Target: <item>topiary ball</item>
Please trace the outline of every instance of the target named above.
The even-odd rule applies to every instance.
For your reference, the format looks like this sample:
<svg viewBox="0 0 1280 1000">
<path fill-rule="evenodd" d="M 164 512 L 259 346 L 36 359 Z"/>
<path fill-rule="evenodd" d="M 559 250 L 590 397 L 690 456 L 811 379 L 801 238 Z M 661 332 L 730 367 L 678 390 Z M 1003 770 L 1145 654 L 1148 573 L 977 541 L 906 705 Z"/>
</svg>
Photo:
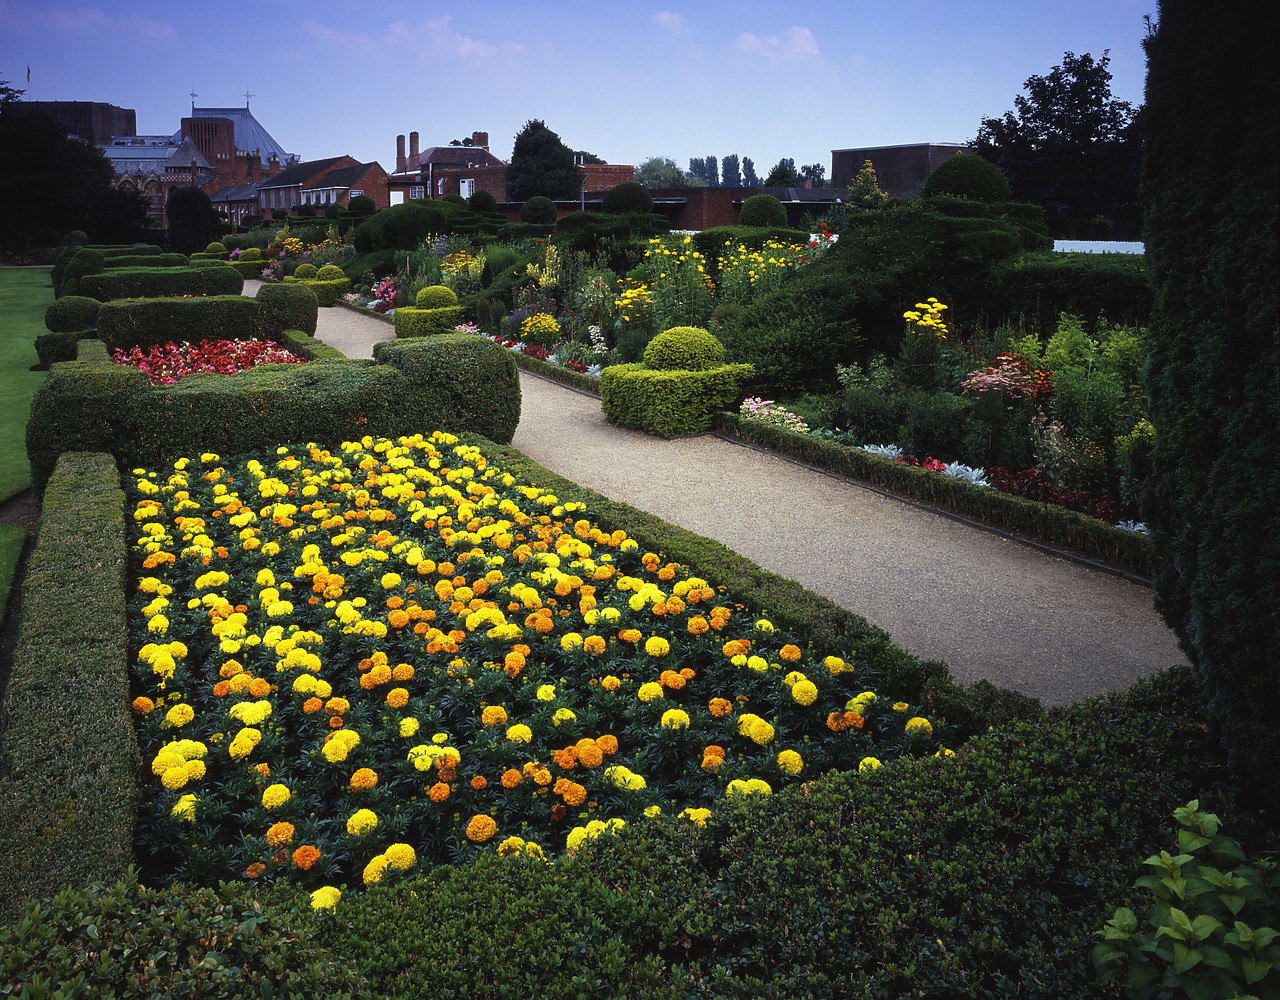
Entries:
<svg viewBox="0 0 1280 1000">
<path fill-rule="evenodd" d="M 457 305 L 457 296 L 451 289 L 442 285 L 424 287 L 417 292 L 416 303 L 417 308 L 426 309 L 445 308 Z"/>
<path fill-rule="evenodd" d="M 258 261 L 263 259 L 263 254 L 261 249 L 257 247 L 248 247 L 242 251 L 237 260 L 246 261 Z"/>
<path fill-rule="evenodd" d="M 370 214 L 377 210 L 377 206 L 372 197 L 365 195 L 359 195 L 350 199 L 347 207 L 349 213 L 359 213 Z"/>
<path fill-rule="evenodd" d="M 653 202 L 649 192 L 642 184 L 632 181 L 618 184 L 609 190 L 605 195 L 602 202 L 602 210 L 609 214 L 647 214 L 652 211 Z"/>
<path fill-rule="evenodd" d="M 327 281 L 341 280 L 347 276 L 338 265 L 332 264 L 327 264 L 319 269 L 316 276 L 318 280 Z"/>
<path fill-rule="evenodd" d="M 781 202 L 771 195 L 760 193 L 747 198 L 740 211 L 739 225 L 755 227 L 785 227 L 787 223 L 786 211 Z"/>
<path fill-rule="evenodd" d="M 497 208 L 497 201 L 495 196 L 491 192 L 483 190 L 477 190 L 468 200 L 468 206 L 474 212 L 487 214 L 495 212 Z"/>
<path fill-rule="evenodd" d="M 1011 201 L 1013 195 L 1009 183 L 997 166 L 978 156 L 961 152 L 947 159 L 926 179 L 921 189 L 922 197 L 953 197 L 986 203 Z"/>
<path fill-rule="evenodd" d="M 303 263 L 298 265 L 294 272 L 294 277 L 301 280 L 314 280 L 318 272 L 315 266 L 309 263 Z"/>
<path fill-rule="evenodd" d="M 206 247 L 204 252 L 212 254 L 222 254 L 227 252 L 226 246 L 220 242 L 215 241 L 209 243 Z"/>
<path fill-rule="evenodd" d="M 558 218 L 558 212 L 554 203 L 550 199 L 543 196 L 535 196 L 525 201 L 521 208 L 519 215 L 520 221 L 528 224 L 549 225 L 554 225 Z"/>
<path fill-rule="evenodd" d="M 88 243 L 88 238 L 86 232 L 79 230 L 72 230 L 65 234 L 60 241 L 60 245 L 82 246 Z"/>
<path fill-rule="evenodd" d="M 644 362 L 647 367 L 657 370 L 683 370 L 700 371 L 718 367 L 724 364 L 725 349 L 720 340 L 703 328 L 684 326 L 672 328 L 655 336 L 644 350 Z"/>
<path fill-rule="evenodd" d="M 49 305 L 45 314 L 45 326 L 51 332 L 70 332 L 90 329 L 96 325 L 98 311 L 101 305 L 97 299 L 76 295 L 66 295 Z"/>
</svg>

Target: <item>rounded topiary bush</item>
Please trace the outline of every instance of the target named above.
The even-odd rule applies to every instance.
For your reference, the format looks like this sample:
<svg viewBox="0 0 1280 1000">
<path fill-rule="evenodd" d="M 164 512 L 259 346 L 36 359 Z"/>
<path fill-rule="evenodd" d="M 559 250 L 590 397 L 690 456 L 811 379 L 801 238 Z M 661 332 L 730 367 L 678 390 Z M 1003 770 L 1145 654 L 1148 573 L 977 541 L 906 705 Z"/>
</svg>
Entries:
<svg viewBox="0 0 1280 1000">
<path fill-rule="evenodd" d="M 687 370 L 700 371 L 718 367 L 724 364 L 725 348 L 718 338 L 703 328 L 685 326 L 672 328 L 655 336 L 646 347 L 644 353 L 644 362 L 647 367 L 658 370 Z"/>
<path fill-rule="evenodd" d="M 961 152 L 949 158 L 934 171 L 924 182 L 921 192 L 924 197 L 953 197 L 982 202 L 1004 202 L 1012 199 L 1012 191 L 1007 180 L 997 166 L 978 156 Z"/>
<path fill-rule="evenodd" d="M 242 251 L 237 259 L 241 261 L 258 261 L 263 259 L 263 254 L 261 249 L 257 247 L 248 247 Z"/>
<path fill-rule="evenodd" d="M 785 227 L 787 223 L 786 211 L 781 202 L 771 195 L 761 193 L 749 197 L 743 204 L 739 217 L 739 224 L 744 226 L 761 227 Z"/>
<path fill-rule="evenodd" d="M 376 211 L 377 206 L 372 197 L 365 195 L 360 195 L 350 198 L 348 205 L 348 213 L 370 214 Z"/>
<path fill-rule="evenodd" d="M 442 203 L 450 204 L 461 207 L 466 207 L 467 203 L 466 199 L 459 194 L 451 193 L 444 196 L 440 199 Z"/>
<path fill-rule="evenodd" d="M 451 289 L 442 285 L 424 287 L 419 290 L 416 296 L 416 307 L 422 309 L 431 309 L 452 307 L 457 305 L 457 296 Z"/>
<path fill-rule="evenodd" d="M 227 253 L 227 247 L 221 242 L 215 241 L 209 243 L 205 248 L 205 253 L 214 254 L 220 254 Z"/>
<path fill-rule="evenodd" d="M 87 235 L 84 231 L 78 230 L 72 230 L 64 235 L 60 241 L 60 245 L 66 246 L 70 245 L 75 246 L 82 246 L 88 243 L 88 239 Z"/>
<path fill-rule="evenodd" d="M 494 213 L 497 209 L 497 199 L 490 191 L 478 190 L 468 200 L 468 206 L 473 212 L 482 213 Z"/>
<path fill-rule="evenodd" d="M 338 265 L 332 264 L 326 264 L 318 270 L 316 276 L 318 280 L 326 281 L 341 280 L 347 276 Z"/>
<path fill-rule="evenodd" d="M 648 190 L 636 181 L 619 183 L 609 190 L 603 198 L 602 209 L 607 214 L 647 214 L 652 211 L 652 198 Z"/>
<path fill-rule="evenodd" d="M 69 332 L 86 330 L 95 326 L 99 309 L 101 304 L 97 299 L 76 295 L 66 295 L 52 303 L 47 309 L 45 315 L 45 326 L 51 332 Z"/>
<path fill-rule="evenodd" d="M 315 217 L 317 214 L 317 207 L 312 204 L 302 204 L 297 207 L 296 214 L 300 217 Z"/>
<path fill-rule="evenodd" d="M 273 284 L 262 285 L 255 297 L 260 308 L 262 335 L 270 339 L 278 339 L 284 330 L 297 330 L 314 337 L 318 320 L 318 299 L 313 289 L 301 283 Z"/>
<path fill-rule="evenodd" d="M 559 217 L 554 202 L 543 196 L 535 196 L 525 201 L 521 208 L 519 215 L 520 221 L 529 224 L 554 225 Z"/>
<path fill-rule="evenodd" d="M 294 277 L 303 280 L 314 280 L 317 276 L 318 272 L 314 265 L 307 263 L 303 263 L 298 265 L 294 272 Z"/>
<path fill-rule="evenodd" d="M 67 264 L 62 273 L 62 283 L 60 288 L 55 290 L 58 296 L 79 294 L 79 280 L 87 275 L 101 273 L 105 266 L 105 256 L 101 251 L 87 247 L 79 249 Z"/>
</svg>

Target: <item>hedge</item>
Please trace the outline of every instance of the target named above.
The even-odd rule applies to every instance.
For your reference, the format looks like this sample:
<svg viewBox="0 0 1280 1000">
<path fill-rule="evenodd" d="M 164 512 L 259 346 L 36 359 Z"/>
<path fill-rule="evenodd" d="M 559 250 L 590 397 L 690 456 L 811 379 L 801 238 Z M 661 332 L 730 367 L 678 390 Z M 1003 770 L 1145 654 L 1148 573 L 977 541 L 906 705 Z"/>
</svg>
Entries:
<svg viewBox="0 0 1280 1000">
<path fill-rule="evenodd" d="M 111 362 L 103 342 L 81 340 L 77 361 L 55 364 L 34 397 L 26 434 L 34 491 L 40 496 L 59 455 L 67 451 L 106 451 L 127 467 L 158 464 L 188 454 L 211 451 L 229 454 L 277 446 L 280 442 L 315 442 L 328 448 L 367 435 L 397 436 L 441 429 L 477 431 L 496 441 L 510 441 L 520 417 L 520 393 L 515 365 L 507 352 L 481 337 L 463 335 L 381 344 L 374 354 L 380 363 L 321 360 L 302 365 L 268 365 L 231 375 L 197 374 L 170 386 L 153 386 L 141 371 Z M 286 346 L 304 344 L 300 336 Z"/>
<path fill-rule="evenodd" d="M 153 346 L 173 341 L 195 341 L 205 339 L 246 339 L 258 336 L 261 323 L 261 308 L 256 299 L 234 294 L 195 298 L 127 298 L 103 303 L 98 314 L 98 338 L 110 349 Z"/>
<path fill-rule="evenodd" d="M 412 338 L 439 335 L 451 329 L 464 319 L 465 311 L 462 306 L 448 306 L 430 309 L 403 306 L 394 310 L 392 318 L 397 338 Z"/>
<path fill-rule="evenodd" d="M 306 279 L 289 276 L 281 280 L 286 283 L 302 285 L 312 290 L 316 297 L 319 306 L 324 307 L 332 306 L 341 296 L 351 290 L 351 280 L 345 277 L 331 280 Z"/>
<path fill-rule="evenodd" d="M 244 279 L 236 270 L 214 261 L 214 266 L 206 267 L 138 268 L 115 268 L 108 272 L 85 275 L 79 281 L 80 294 L 106 301 L 125 298 L 192 295 L 198 296 L 239 295 L 243 289 Z"/>
<path fill-rule="evenodd" d="M 315 292 L 304 284 L 267 283 L 258 289 L 255 299 L 261 310 L 261 336 L 274 339 L 285 330 L 298 330 L 314 337 L 318 321 L 318 302 Z"/>
<path fill-rule="evenodd" d="M 104 269 L 125 268 L 166 268 L 187 266 L 190 260 L 197 260 L 197 255 L 188 256 L 180 253 L 146 254 L 134 254 L 114 255 L 104 252 L 105 259 L 104 264 Z"/>
<path fill-rule="evenodd" d="M 3 704 L 0 750 L 0 917 L 13 920 L 31 899 L 46 899 L 63 887 L 121 878 L 132 860 L 132 837 L 140 758 L 130 713 L 125 596 L 125 543 L 124 499 L 114 461 L 108 456 L 67 453 L 61 457 L 45 491 L 39 539 L 27 566 L 21 628 Z"/>
<path fill-rule="evenodd" d="M 1046 334 L 1055 330 L 1060 312 L 1083 317 L 1091 331 L 1101 319 L 1117 324 L 1146 326 L 1152 309 L 1153 291 L 1142 254 L 1084 254 L 1040 253 L 1023 255 L 996 265 L 989 276 L 990 312 L 1011 322 L 1021 317 L 1033 328 Z"/>
<path fill-rule="evenodd" d="M 738 405 L 742 385 L 753 373 L 751 365 L 725 365 L 700 371 L 654 370 L 642 364 L 612 365 L 602 371 L 600 381 L 602 410 L 607 420 L 620 426 L 643 430 L 647 433 L 665 437 L 696 433 L 706 430 L 712 425 L 714 412 Z"/>
</svg>

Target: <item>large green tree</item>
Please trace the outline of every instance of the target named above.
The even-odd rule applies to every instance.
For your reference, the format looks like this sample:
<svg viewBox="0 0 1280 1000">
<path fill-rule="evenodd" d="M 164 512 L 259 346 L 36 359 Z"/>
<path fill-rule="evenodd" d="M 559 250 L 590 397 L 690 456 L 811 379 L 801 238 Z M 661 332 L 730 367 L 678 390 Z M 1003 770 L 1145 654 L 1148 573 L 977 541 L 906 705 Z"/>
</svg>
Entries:
<svg viewBox="0 0 1280 1000">
<path fill-rule="evenodd" d="M 793 158 L 781 158 L 770 171 L 763 183 L 763 187 L 798 187 L 801 183 L 801 178 Z"/>
<path fill-rule="evenodd" d="M 1141 215 L 1138 193 L 1142 151 L 1142 114 L 1128 103 L 1114 99 L 1110 90 L 1109 49 L 1097 61 L 1088 53 L 1078 56 L 1066 51 L 1062 63 L 1044 76 L 1032 76 L 1024 82 L 1025 93 L 1015 97 L 1015 109 L 998 118 L 983 118 L 976 138 L 970 142 L 979 156 L 998 166 L 1008 180 L 1017 199 L 1044 206 L 1052 235 L 1073 238 L 1113 236 L 1135 238 Z"/>
<path fill-rule="evenodd" d="M 1253 18 L 1243 1 L 1207 5 L 1195 0 L 1160 0 L 1158 27 L 1148 35 L 1147 140 L 1144 173 L 1146 262 L 1155 290 L 1146 376 L 1155 440 L 1151 471 L 1143 486 L 1143 513 L 1161 559 L 1155 582 L 1158 609 L 1181 638 L 1205 701 L 1206 719 L 1227 746 L 1233 773 L 1276 820 L 1280 794 L 1280 504 L 1280 271 L 1277 224 L 1280 201 L 1280 95 L 1274 70 L 1265 60 L 1242 57 L 1239 40 Z"/>
<path fill-rule="evenodd" d="M 515 137 L 511 161 L 506 171 L 506 193 L 509 201 L 520 202 L 539 195 L 555 200 L 564 200 L 578 197 L 581 189 L 581 174 L 575 166 L 573 152 L 542 120 L 529 120 Z"/>
<path fill-rule="evenodd" d="M 689 187 L 691 182 L 689 178 L 671 158 L 654 156 L 646 159 L 636 166 L 634 173 L 634 180 L 650 190 Z"/>
</svg>

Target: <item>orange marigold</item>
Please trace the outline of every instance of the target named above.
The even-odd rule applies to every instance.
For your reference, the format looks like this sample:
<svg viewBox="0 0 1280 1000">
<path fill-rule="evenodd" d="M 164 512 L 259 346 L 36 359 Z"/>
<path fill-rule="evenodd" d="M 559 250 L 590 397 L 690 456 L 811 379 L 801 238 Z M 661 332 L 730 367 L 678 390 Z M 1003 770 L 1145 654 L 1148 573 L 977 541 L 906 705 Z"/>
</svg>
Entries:
<svg viewBox="0 0 1280 1000">
<path fill-rule="evenodd" d="M 577 762 L 578 758 L 578 750 L 573 746 L 568 746 L 555 751 L 553 755 L 553 760 L 556 765 L 562 769 L 569 770 L 573 768 Z"/>
<path fill-rule="evenodd" d="M 716 718 L 720 718 L 728 714 L 732 708 L 732 704 L 726 699 L 720 697 L 716 697 L 711 699 L 708 706 L 711 714 Z"/>
<path fill-rule="evenodd" d="M 271 826 L 267 832 L 266 837 L 269 844 L 274 847 L 281 847 L 291 842 L 295 832 L 295 828 L 293 824 L 286 822 L 277 822 Z"/>
<path fill-rule="evenodd" d="M 252 696 L 261 699 L 271 692 L 271 684 L 263 678 L 254 677 L 249 685 L 249 691 Z"/>
<path fill-rule="evenodd" d="M 488 787 L 488 779 L 483 775 L 475 775 L 469 783 L 474 790 L 481 791 Z"/>
<path fill-rule="evenodd" d="M 686 626 L 689 633 L 696 635 L 701 635 L 707 632 L 709 628 L 709 624 L 706 618 L 699 615 L 691 617 L 688 621 Z"/>
<path fill-rule="evenodd" d="M 323 704 L 319 698 L 313 697 L 304 702 L 303 709 L 306 714 L 314 714 L 322 710 Z"/>
<path fill-rule="evenodd" d="M 392 670 L 392 679 L 398 682 L 405 682 L 411 679 L 414 675 L 415 671 L 413 666 L 407 663 L 400 663 Z"/>
<path fill-rule="evenodd" d="M 793 644 L 786 644 L 781 649 L 779 653 L 780 658 L 785 661 L 795 661 L 800 659 L 802 655 L 801 650 Z"/>
<path fill-rule="evenodd" d="M 409 699 L 409 693 L 405 688 L 397 687 L 390 690 L 386 697 L 386 702 L 389 707 L 396 709 L 405 707 Z"/>
<path fill-rule="evenodd" d="M 633 644 L 638 643 L 642 637 L 642 633 L 636 629 L 624 628 L 618 633 L 618 637 L 621 641 Z"/>
<path fill-rule="evenodd" d="M 350 779 L 349 786 L 352 790 L 361 790 L 370 789 L 376 786 L 378 782 L 378 778 L 376 772 L 370 768 L 364 767 L 356 770 Z"/>
<path fill-rule="evenodd" d="M 319 859 L 321 855 L 319 849 L 311 845 L 302 845 L 293 852 L 292 859 L 293 865 L 304 871 L 309 871 Z"/>
<path fill-rule="evenodd" d="M 133 700 L 131 707 L 134 714 L 145 715 L 155 710 L 155 704 L 150 698 L 143 696 L 139 696 Z"/>
<path fill-rule="evenodd" d="M 253 862 L 246 870 L 245 874 L 247 878 L 254 879 L 262 875 L 265 871 L 265 865 L 260 862 Z"/>
<path fill-rule="evenodd" d="M 230 683 L 225 680 L 219 680 L 214 686 L 212 692 L 214 696 L 219 698 L 224 697 L 230 692 Z"/>
<path fill-rule="evenodd" d="M 849 725 L 843 714 L 839 712 L 832 712 L 827 716 L 826 723 L 827 727 L 832 731 L 837 733 L 845 731 Z"/>
<path fill-rule="evenodd" d="M 605 734 L 594 741 L 604 755 L 612 755 L 618 751 L 618 742 L 616 737 L 610 734 Z"/>
<path fill-rule="evenodd" d="M 467 838 L 476 843 L 482 843 L 491 839 L 495 834 L 497 829 L 496 824 L 492 817 L 484 814 L 475 814 L 469 822 L 466 831 Z"/>
<path fill-rule="evenodd" d="M 429 796 L 432 802 L 441 803 L 445 801 L 449 798 L 451 790 L 450 786 L 446 783 L 442 782 L 437 782 L 430 787 L 429 792 Z"/>
<path fill-rule="evenodd" d="M 408 624 L 410 619 L 408 613 L 401 609 L 397 609 L 390 612 L 387 619 L 389 624 L 396 629 L 402 629 Z"/>
<path fill-rule="evenodd" d="M 502 774 L 501 783 L 504 788 L 511 789 L 515 788 L 520 782 L 522 777 L 519 771 L 513 769 L 509 769 Z"/>
<path fill-rule="evenodd" d="M 576 807 L 582 804 L 586 798 L 586 790 L 584 786 L 575 782 L 570 781 L 566 781 L 564 788 L 559 792 L 567 805 L 572 807 Z"/>
<path fill-rule="evenodd" d="M 586 636 L 583 642 L 583 647 L 586 652 L 595 655 L 599 655 L 604 653 L 606 649 L 606 643 L 603 637 L 596 635 Z"/>
</svg>

